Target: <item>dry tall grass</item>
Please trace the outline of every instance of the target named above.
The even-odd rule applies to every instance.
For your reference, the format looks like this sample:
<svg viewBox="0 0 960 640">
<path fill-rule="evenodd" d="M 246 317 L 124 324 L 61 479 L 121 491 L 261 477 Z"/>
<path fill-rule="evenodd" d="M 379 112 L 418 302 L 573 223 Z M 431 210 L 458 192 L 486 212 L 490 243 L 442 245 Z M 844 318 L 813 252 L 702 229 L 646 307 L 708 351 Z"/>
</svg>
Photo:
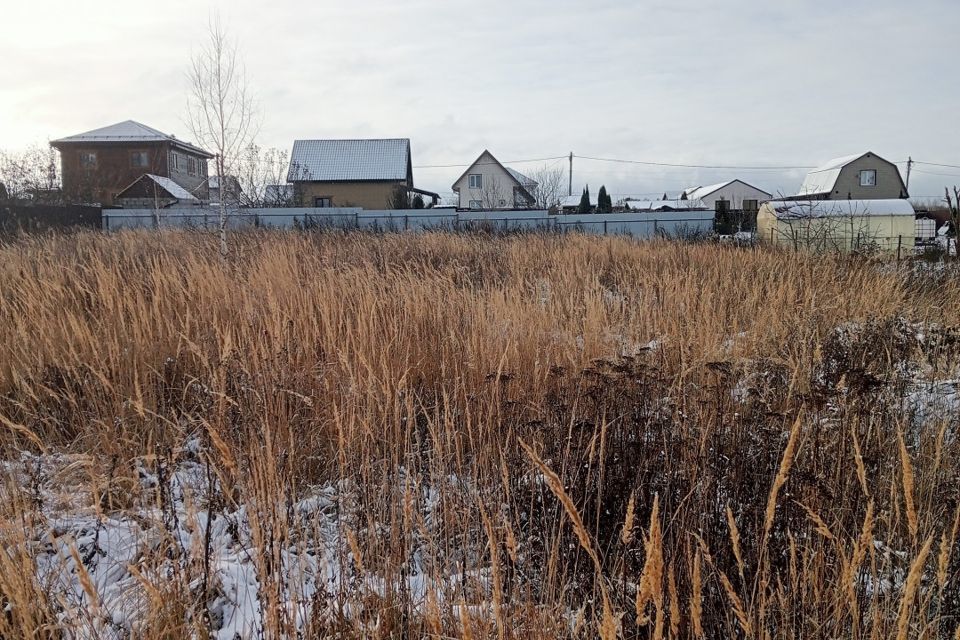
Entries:
<svg viewBox="0 0 960 640">
<path fill-rule="evenodd" d="M 23 239 L 0 248 L 0 458 L 13 462 L 25 451 L 72 460 L 56 478 L 8 471 L 0 524 L 0 637 L 61 637 L 63 631 L 98 636 L 108 615 L 77 551 L 73 560 L 89 607 L 71 616 L 37 572 L 40 533 L 54 526 L 48 487 L 65 487 L 100 523 L 148 502 L 167 518 L 174 469 L 188 440 L 198 440 L 207 489 L 190 508 L 196 534 L 189 549 L 170 536 L 145 543 L 127 569 L 145 593 L 136 638 L 179 637 L 213 625 L 209 604 L 220 586 L 211 577 L 210 521 L 225 513 L 246 513 L 265 637 L 334 634 L 350 637 L 686 637 L 827 638 L 952 637 L 960 623 L 960 562 L 956 548 L 960 514 L 960 445 L 945 413 L 916 420 L 903 400 L 919 380 L 956 376 L 960 346 L 960 279 L 856 260 L 716 246 L 584 237 L 253 233 L 237 237 L 233 260 L 221 262 L 212 239 L 198 234 L 166 232 Z M 312 596 L 309 619 L 299 619 L 282 604 L 305 585 L 291 566 L 289 548 L 307 552 L 319 533 L 293 506 L 315 488 L 346 485 L 358 509 L 345 527 L 341 572 L 377 577 L 383 587 Z M 415 561 L 434 585 L 422 599 L 403 587 Z"/>
</svg>

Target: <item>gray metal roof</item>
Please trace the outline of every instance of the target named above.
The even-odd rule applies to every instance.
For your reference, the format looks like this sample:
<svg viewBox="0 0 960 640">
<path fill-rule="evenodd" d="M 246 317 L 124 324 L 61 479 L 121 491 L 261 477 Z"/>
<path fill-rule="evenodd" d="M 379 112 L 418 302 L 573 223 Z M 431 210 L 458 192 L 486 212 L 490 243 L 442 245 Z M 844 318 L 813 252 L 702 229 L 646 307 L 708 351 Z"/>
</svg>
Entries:
<svg viewBox="0 0 960 640">
<path fill-rule="evenodd" d="M 115 143 L 138 142 L 169 142 L 186 149 L 210 157 L 214 157 L 210 153 L 185 141 L 180 140 L 173 136 L 132 120 L 125 121 L 79 134 L 58 139 L 51 142 L 54 146 L 61 143 Z"/>
<path fill-rule="evenodd" d="M 152 174 L 145 174 L 145 176 L 151 179 L 157 184 L 165 190 L 173 197 L 183 201 L 196 201 L 198 199 L 181 186 L 169 178 Z"/>
<path fill-rule="evenodd" d="M 407 180 L 410 169 L 410 139 L 355 139 L 351 140 L 296 140 L 292 150 L 288 181 L 368 181 Z"/>
<path fill-rule="evenodd" d="M 506 170 L 519 184 L 525 188 L 530 189 L 536 188 L 539 185 L 536 181 L 513 169 L 508 167 L 504 167 Z"/>
<path fill-rule="evenodd" d="M 142 175 L 136 180 L 121 191 L 116 198 L 120 199 L 124 199 L 127 192 L 135 186 L 145 180 L 149 180 L 162 189 L 173 198 L 183 202 L 187 202 L 194 203 L 199 201 L 196 197 L 170 178 L 147 173 Z"/>
</svg>

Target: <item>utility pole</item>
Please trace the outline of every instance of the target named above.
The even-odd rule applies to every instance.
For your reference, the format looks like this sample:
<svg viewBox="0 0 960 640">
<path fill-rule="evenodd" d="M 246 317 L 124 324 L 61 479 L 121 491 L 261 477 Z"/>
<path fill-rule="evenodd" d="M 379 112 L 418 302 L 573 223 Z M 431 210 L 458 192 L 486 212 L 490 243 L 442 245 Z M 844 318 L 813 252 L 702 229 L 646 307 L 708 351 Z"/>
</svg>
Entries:
<svg viewBox="0 0 960 640">
<path fill-rule="evenodd" d="M 908 196 L 909 192 L 910 179 L 913 162 L 912 157 L 908 157 L 907 169 L 906 174 L 906 183 L 905 185 Z"/>
<path fill-rule="evenodd" d="M 569 177 L 568 192 L 568 196 L 572 196 L 572 183 L 573 163 L 574 153 L 571 151 L 569 155 Z"/>
</svg>

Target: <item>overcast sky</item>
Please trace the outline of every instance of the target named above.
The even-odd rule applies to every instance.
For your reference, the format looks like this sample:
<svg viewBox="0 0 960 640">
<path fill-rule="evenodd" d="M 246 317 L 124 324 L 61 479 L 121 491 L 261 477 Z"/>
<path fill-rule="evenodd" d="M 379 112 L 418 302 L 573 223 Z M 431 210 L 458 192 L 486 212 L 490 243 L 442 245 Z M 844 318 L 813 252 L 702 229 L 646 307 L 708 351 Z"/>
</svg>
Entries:
<svg viewBox="0 0 960 640">
<path fill-rule="evenodd" d="M 414 165 L 468 164 L 485 148 L 504 161 L 563 156 L 571 151 L 580 156 L 698 165 L 805 166 L 870 149 L 892 161 L 915 160 L 960 165 L 960 2 L 953 0 L 559 0 L 369 0 L 304 2 L 249 0 L 136 3 L 113 0 L 36 0 L 4 4 L 0 14 L 0 148 L 15 149 L 130 119 L 189 139 L 184 113 L 190 52 L 204 45 L 208 17 L 216 10 L 240 45 L 263 114 L 259 143 L 289 149 L 296 138 L 411 137 Z M 577 158 L 574 165 L 574 190 L 605 184 L 613 194 L 653 194 L 738 177 L 775 193 L 795 193 L 806 171 L 705 170 L 605 163 Z M 946 184 L 960 183 L 960 169 L 918 165 L 910 183 L 913 196 L 938 195 Z M 446 193 L 463 169 L 414 169 L 417 186 Z M 541 163 L 517 163 L 514 168 L 531 171 Z"/>
</svg>

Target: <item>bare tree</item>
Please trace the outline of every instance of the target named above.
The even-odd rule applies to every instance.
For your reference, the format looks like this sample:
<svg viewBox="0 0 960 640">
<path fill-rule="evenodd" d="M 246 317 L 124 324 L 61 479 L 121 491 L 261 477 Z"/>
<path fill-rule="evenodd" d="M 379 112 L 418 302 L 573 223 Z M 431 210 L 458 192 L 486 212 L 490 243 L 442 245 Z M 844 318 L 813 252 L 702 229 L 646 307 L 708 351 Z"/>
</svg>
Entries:
<svg viewBox="0 0 960 640">
<path fill-rule="evenodd" d="M 567 175 L 563 167 L 558 166 L 543 165 L 532 172 L 529 177 L 538 184 L 533 190 L 534 204 L 537 209 L 557 210 L 566 191 Z"/>
<path fill-rule="evenodd" d="M 266 207 L 287 206 L 291 191 L 286 184 L 289 165 L 288 151 L 274 148 L 264 149 L 251 142 L 242 154 L 237 173 L 240 189 L 239 199 L 244 206 L 257 208 Z"/>
<path fill-rule="evenodd" d="M 215 169 L 221 181 L 234 173 L 244 150 L 251 144 L 257 129 L 257 114 L 253 98 L 249 90 L 244 67 L 236 45 L 228 35 L 217 16 L 210 21 L 207 45 L 193 57 L 190 72 L 190 93 L 188 101 L 189 126 L 197 142 L 215 153 Z M 226 232 L 228 212 L 226 198 L 221 197 L 219 205 L 220 254 L 225 258 L 228 251 Z"/>
<path fill-rule="evenodd" d="M 792 202 L 777 211 L 779 222 L 775 232 L 782 241 L 796 249 L 806 249 L 816 253 L 828 253 L 853 252 L 870 253 L 880 248 L 883 241 L 892 239 L 879 237 L 875 226 L 870 224 L 870 210 L 862 205 L 837 201 L 822 201 L 806 200 Z"/>
<path fill-rule="evenodd" d="M 0 180 L 7 197 L 12 200 L 60 201 L 60 180 L 58 156 L 53 148 L 35 145 L 19 151 L 0 151 Z"/>
<path fill-rule="evenodd" d="M 953 235 L 954 248 L 957 258 L 960 259 L 960 187 L 954 186 L 952 196 L 949 188 L 945 187 L 945 198 L 950 214 L 950 220 L 952 229 L 949 230 Z M 949 232 L 946 238 L 946 250 L 947 258 L 951 256 L 950 239 Z"/>
</svg>

